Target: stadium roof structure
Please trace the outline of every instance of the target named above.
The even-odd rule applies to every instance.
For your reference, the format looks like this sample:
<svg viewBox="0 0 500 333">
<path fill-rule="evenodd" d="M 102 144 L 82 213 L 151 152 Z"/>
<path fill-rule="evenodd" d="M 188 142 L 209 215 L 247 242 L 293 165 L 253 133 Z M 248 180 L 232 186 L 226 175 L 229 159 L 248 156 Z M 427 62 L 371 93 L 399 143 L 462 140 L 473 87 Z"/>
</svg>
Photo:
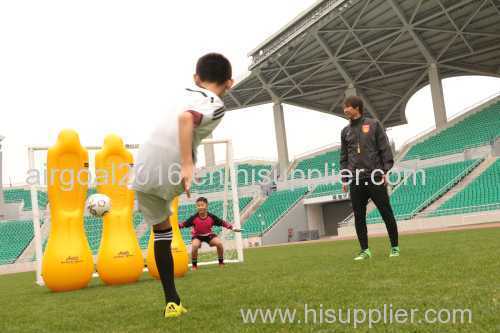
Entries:
<svg viewBox="0 0 500 333">
<path fill-rule="evenodd" d="M 369 116 L 379 119 L 386 128 L 406 123 L 405 108 L 409 99 L 417 90 L 430 83 L 432 92 L 437 126 L 440 112 L 441 122 L 447 122 L 442 93 L 441 78 L 466 75 L 478 75 L 500 77 L 500 0 L 323 0 L 316 3 L 249 53 L 251 58 L 250 73 L 233 88 L 225 98 L 226 106 L 229 110 L 243 108 L 272 102 L 289 104 L 343 117 L 342 102 L 346 95 L 357 94 L 364 100 Z"/>
</svg>

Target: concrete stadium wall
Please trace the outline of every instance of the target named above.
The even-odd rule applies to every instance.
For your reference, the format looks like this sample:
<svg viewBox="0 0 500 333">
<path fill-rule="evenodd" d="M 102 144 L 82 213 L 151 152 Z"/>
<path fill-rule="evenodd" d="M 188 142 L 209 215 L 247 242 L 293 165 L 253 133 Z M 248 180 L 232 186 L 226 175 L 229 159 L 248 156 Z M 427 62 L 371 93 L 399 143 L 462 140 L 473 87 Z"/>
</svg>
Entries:
<svg viewBox="0 0 500 333">
<path fill-rule="evenodd" d="M 4 265 L 0 265 L 0 275 L 6 274 L 10 274 L 24 272 L 35 271 L 35 262 L 26 262 L 22 263 L 16 263 Z M 35 277 L 33 274 L 33 283 L 35 283 Z"/>
<path fill-rule="evenodd" d="M 290 241 L 298 241 L 298 231 L 307 231 L 308 229 L 307 221 L 306 216 L 306 210 L 302 200 L 292 208 L 268 231 L 263 235 L 262 240 L 262 245 L 268 245 L 273 244 L 286 243 L 289 241 L 288 237 L 288 231 L 291 227 L 293 230 L 293 236 Z"/>
<path fill-rule="evenodd" d="M 401 221 L 398 222 L 398 230 L 401 232 L 408 232 L 438 229 L 461 226 L 488 223 L 500 222 L 500 210 L 495 211 L 487 212 L 479 212 L 467 214 L 462 214 L 443 216 L 438 217 L 424 218 Z M 339 228 L 339 236 L 345 237 L 356 236 L 354 224 Z M 386 232 L 385 223 L 379 223 L 377 224 L 368 224 L 368 233 L 382 233 Z"/>
<path fill-rule="evenodd" d="M 500 156 L 500 137 L 498 138 L 497 138 L 493 146 L 492 151 L 492 155 L 495 156 Z"/>
<path fill-rule="evenodd" d="M 479 158 L 483 158 L 491 154 L 493 149 L 491 145 L 485 145 L 479 147 L 466 149 L 462 152 L 454 154 L 443 156 L 422 160 L 411 160 L 398 162 L 396 166 L 408 169 L 415 169 L 428 167 L 459 162 L 466 160 Z"/>
<path fill-rule="evenodd" d="M 1 211 L 0 212 L 0 219 L 3 220 L 16 220 L 21 218 L 22 205 L 19 203 L 5 203 L 2 207 Z"/>
</svg>

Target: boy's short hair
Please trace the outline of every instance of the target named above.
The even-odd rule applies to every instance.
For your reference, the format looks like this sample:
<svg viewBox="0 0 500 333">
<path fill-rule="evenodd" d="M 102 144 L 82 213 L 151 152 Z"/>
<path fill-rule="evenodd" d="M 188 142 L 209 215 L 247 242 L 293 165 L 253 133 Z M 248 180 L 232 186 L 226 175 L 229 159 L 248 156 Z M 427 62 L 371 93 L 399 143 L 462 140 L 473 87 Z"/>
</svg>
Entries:
<svg viewBox="0 0 500 333">
<path fill-rule="evenodd" d="M 201 81 L 207 82 L 211 82 L 216 83 L 220 85 L 224 83 L 232 78 L 232 68 L 231 64 L 227 58 L 221 54 L 217 53 L 209 53 L 198 59 L 196 66 L 196 74 L 200 77 Z"/>
<path fill-rule="evenodd" d="M 208 201 L 206 197 L 199 197 L 198 199 L 197 197 L 196 203 L 201 202 L 205 202 L 203 203 L 208 204 Z"/>
<path fill-rule="evenodd" d="M 344 106 L 355 108 L 358 108 L 360 113 L 363 114 L 364 110 L 363 109 L 363 103 L 362 99 L 358 96 L 350 96 L 346 98 L 344 102 Z"/>
</svg>

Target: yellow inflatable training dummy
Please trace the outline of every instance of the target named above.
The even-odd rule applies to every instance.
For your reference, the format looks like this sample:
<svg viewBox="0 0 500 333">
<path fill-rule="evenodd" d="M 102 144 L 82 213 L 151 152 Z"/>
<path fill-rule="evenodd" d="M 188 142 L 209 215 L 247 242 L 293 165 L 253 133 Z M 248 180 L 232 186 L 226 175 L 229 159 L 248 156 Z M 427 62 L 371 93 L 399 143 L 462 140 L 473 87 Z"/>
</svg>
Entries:
<svg viewBox="0 0 500 333">
<path fill-rule="evenodd" d="M 125 147 L 122 140 L 119 136 L 111 134 L 105 138 L 103 148 L 96 153 L 95 164 L 96 170 L 97 192 L 108 196 L 111 200 L 111 210 L 103 218 L 103 229 L 97 261 L 97 269 L 100 279 L 105 283 L 111 285 L 130 283 L 138 280 L 142 273 L 144 266 L 144 262 L 132 222 L 132 216 L 134 201 L 134 192 L 128 188 L 127 183 L 130 168 L 133 164 L 133 156 Z"/>
<path fill-rule="evenodd" d="M 47 157 L 48 197 L 50 205 L 51 226 L 47 244 L 42 263 L 42 277 L 47 287 L 53 291 L 66 291 L 80 289 L 87 286 L 92 276 L 94 269 L 93 259 L 85 233 L 83 223 L 84 209 L 88 186 L 88 154 L 86 149 L 81 146 L 78 134 L 72 130 L 62 130 L 59 135 L 56 144 L 49 149 Z"/>
</svg>

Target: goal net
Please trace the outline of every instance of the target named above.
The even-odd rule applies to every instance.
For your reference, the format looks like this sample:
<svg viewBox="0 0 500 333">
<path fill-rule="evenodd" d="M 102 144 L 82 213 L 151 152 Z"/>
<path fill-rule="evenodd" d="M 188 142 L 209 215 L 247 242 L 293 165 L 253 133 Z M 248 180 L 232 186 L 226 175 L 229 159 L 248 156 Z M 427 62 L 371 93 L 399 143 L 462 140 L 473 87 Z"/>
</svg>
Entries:
<svg viewBox="0 0 500 333">
<path fill-rule="evenodd" d="M 209 201 L 208 211 L 218 216 L 229 223 L 235 228 L 240 228 L 240 211 L 251 201 L 251 197 L 238 197 L 237 177 L 233 157 L 231 140 L 227 139 L 216 140 L 212 139 L 203 140 L 202 145 L 225 145 L 225 157 L 224 162 L 216 167 L 205 167 L 196 171 L 190 199 L 183 195 L 181 196 L 178 211 L 178 218 L 179 224 L 197 212 L 195 201 L 198 196 L 206 196 Z M 31 196 L 34 234 L 33 249 L 33 258 L 36 263 L 37 283 L 43 285 L 41 270 L 44 250 L 49 236 L 51 226 L 50 213 L 50 204 L 47 194 L 47 152 L 49 147 L 33 146 L 28 148 Z M 224 247 L 224 263 L 243 262 L 243 244 L 241 234 L 219 227 L 214 227 L 213 230 L 222 242 Z M 86 212 L 84 218 L 84 227 L 87 240 L 96 262 L 101 240 L 103 225 L 102 218 L 91 216 Z M 145 222 L 141 212 L 137 211 L 135 203 L 133 215 L 133 223 L 138 241 L 144 257 L 146 257 L 151 235 L 151 228 Z M 198 265 L 208 265 L 218 263 L 218 254 L 215 247 L 211 247 L 204 243 L 198 252 Z M 89 158 L 89 184 L 88 195 L 96 193 L 94 169 L 96 152 L 102 148 L 98 146 L 86 147 Z M 191 262 L 191 228 L 179 229 Z M 135 157 L 139 146 L 134 144 L 125 146 Z"/>
</svg>

